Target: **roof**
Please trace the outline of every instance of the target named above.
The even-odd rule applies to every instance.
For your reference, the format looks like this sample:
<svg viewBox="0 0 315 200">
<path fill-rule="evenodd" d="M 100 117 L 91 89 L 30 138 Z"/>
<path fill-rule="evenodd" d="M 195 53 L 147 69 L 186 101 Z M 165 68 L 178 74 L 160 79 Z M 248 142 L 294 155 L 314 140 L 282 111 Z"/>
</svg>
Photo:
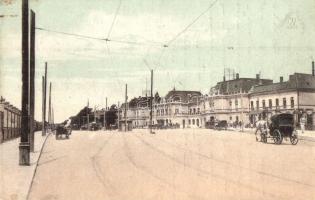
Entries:
<svg viewBox="0 0 315 200">
<path fill-rule="evenodd" d="M 263 85 L 268 84 L 270 84 L 274 82 L 270 79 L 266 79 L 246 78 L 237 78 L 239 79 L 235 79 L 226 81 L 218 82 L 217 85 L 212 88 L 211 87 L 211 92 L 215 94 L 227 94 L 244 93 L 248 93 L 253 86 L 261 84 Z"/>
<path fill-rule="evenodd" d="M 172 89 L 174 90 L 169 91 L 165 97 L 165 100 L 168 101 L 179 101 L 188 103 L 189 101 L 193 100 L 194 97 L 200 97 L 202 96 L 201 92 L 197 91 L 183 91 Z"/>
<path fill-rule="evenodd" d="M 150 101 L 151 97 L 144 97 L 138 96 L 140 97 L 135 97 L 128 102 L 128 104 L 129 108 L 144 107 L 148 106 Z M 124 108 L 125 104 L 126 103 L 122 103 L 121 106 L 121 108 Z"/>
<path fill-rule="evenodd" d="M 285 82 L 280 82 L 271 84 L 254 86 L 251 91 L 251 94 L 263 93 L 278 92 L 292 90 L 298 90 L 296 89 L 303 90 L 315 90 L 315 77 L 310 74 L 295 73 L 295 74 L 289 76 L 289 80 Z"/>
</svg>

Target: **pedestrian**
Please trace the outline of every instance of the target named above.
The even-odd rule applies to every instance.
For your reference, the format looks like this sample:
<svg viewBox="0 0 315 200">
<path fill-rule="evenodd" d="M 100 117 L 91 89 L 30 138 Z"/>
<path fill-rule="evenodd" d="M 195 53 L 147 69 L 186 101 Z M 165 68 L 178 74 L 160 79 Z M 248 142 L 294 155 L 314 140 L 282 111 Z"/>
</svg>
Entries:
<svg viewBox="0 0 315 200">
<path fill-rule="evenodd" d="M 303 134 L 305 130 L 306 119 L 305 114 L 303 114 L 300 119 L 300 123 L 301 131 Z"/>
<path fill-rule="evenodd" d="M 256 123 L 256 129 L 255 133 L 256 141 L 259 141 L 258 137 L 257 136 L 257 135 L 259 131 L 259 136 L 261 137 L 261 134 L 266 134 L 267 136 L 268 132 L 267 129 L 268 125 L 266 119 L 266 117 L 261 115 L 259 115 L 259 119 Z M 261 142 L 261 138 L 260 139 Z"/>
</svg>

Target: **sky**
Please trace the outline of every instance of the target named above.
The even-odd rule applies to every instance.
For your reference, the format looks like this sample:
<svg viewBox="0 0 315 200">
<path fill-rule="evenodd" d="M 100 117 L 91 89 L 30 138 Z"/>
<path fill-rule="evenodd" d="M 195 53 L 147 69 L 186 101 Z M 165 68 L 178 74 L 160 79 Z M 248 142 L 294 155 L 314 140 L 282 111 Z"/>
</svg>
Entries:
<svg viewBox="0 0 315 200">
<path fill-rule="evenodd" d="M 104 108 L 106 96 L 110 105 L 124 102 L 125 84 L 128 84 L 128 99 L 141 96 L 143 91 L 150 86 L 150 69 L 154 69 L 154 91 L 163 96 L 174 87 L 178 90 L 196 90 L 206 94 L 213 85 L 222 80 L 225 68 L 232 68 L 243 77 L 254 77 L 259 72 L 262 78 L 269 78 L 277 82 L 282 75 L 286 81 L 293 72 L 311 73 L 311 63 L 315 54 L 315 0 L 213 0 L 88 0 L 30 0 L 30 8 L 36 12 L 36 27 L 50 30 L 83 35 L 100 38 L 109 38 L 110 42 L 70 36 L 36 29 L 36 65 L 35 118 L 41 121 L 41 77 L 44 73 L 44 64 L 48 62 L 48 82 L 52 82 L 52 100 L 56 122 L 60 122 L 75 114 L 89 102 L 90 107 Z M 0 95 L 17 107 L 21 108 L 21 0 L 0 0 Z M 129 43 L 120 43 L 114 41 L 126 41 Z"/>
</svg>

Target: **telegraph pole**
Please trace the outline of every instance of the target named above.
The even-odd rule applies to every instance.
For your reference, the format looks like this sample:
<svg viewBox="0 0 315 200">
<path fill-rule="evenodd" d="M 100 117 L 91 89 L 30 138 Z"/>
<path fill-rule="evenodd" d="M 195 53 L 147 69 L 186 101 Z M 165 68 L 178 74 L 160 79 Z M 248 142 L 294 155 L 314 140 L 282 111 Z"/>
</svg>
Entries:
<svg viewBox="0 0 315 200">
<path fill-rule="evenodd" d="M 46 116 L 46 102 L 47 86 L 47 62 L 45 62 L 45 71 L 44 86 L 44 97 L 43 95 L 44 99 L 44 132 L 42 133 L 44 137 L 46 134 L 46 128 L 45 124 Z"/>
<path fill-rule="evenodd" d="M 29 33 L 28 35 L 29 29 L 29 23 L 28 19 L 29 17 L 28 10 L 29 12 L 28 4 L 28 0 L 22 0 L 22 100 L 21 104 L 22 109 L 21 132 L 21 138 L 19 146 L 19 165 L 30 165 L 30 157 L 29 128 L 29 108 L 28 110 L 29 104 Z"/>
<path fill-rule="evenodd" d="M 45 103 L 44 98 L 45 88 L 44 90 L 45 84 L 45 79 L 43 75 L 42 78 L 42 136 L 45 136 L 45 111 L 44 113 L 45 109 Z"/>
<path fill-rule="evenodd" d="M 127 130 L 127 101 L 128 97 L 127 96 L 127 85 L 126 83 L 125 90 L 125 112 L 124 110 L 125 118 L 125 133 Z"/>
<path fill-rule="evenodd" d="M 52 120 L 51 118 L 52 122 L 52 132 L 54 129 L 54 110 L 52 105 Z"/>
<path fill-rule="evenodd" d="M 118 124 L 117 122 L 118 127 L 118 131 L 119 131 L 120 119 L 120 115 L 119 104 L 119 100 L 117 105 L 119 106 L 117 106 L 118 116 Z"/>
<path fill-rule="evenodd" d="M 49 90 L 49 102 L 48 117 L 48 121 L 49 127 L 51 130 L 51 94 L 52 84 L 50 81 Z"/>
<path fill-rule="evenodd" d="M 34 82 L 35 76 L 35 14 L 33 10 L 31 10 L 31 22 L 30 27 L 31 25 L 30 36 L 30 82 L 30 104 L 29 108 L 30 114 L 30 123 L 29 121 L 30 127 L 30 151 L 33 152 L 34 152 L 34 120 L 35 106 L 34 108 L 35 102 L 35 86 Z"/>
<path fill-rule="evenodd" d="M 151 89 L 150 94 L 151 92 L 150 99 L 150 133 L 153 134 L 154 132 L 152 130 L 152 120 L 153 104 L 153 70 L 151 70 Z"/>
<path fill-rule="evenodd" d="M 106 103 L 104 113 L 103 123 L 104 125 L 104 130 L 106 130 L 106 122 L 105 117 L 107 109 L 107 96 L 106 99 Z"/>
</svg>

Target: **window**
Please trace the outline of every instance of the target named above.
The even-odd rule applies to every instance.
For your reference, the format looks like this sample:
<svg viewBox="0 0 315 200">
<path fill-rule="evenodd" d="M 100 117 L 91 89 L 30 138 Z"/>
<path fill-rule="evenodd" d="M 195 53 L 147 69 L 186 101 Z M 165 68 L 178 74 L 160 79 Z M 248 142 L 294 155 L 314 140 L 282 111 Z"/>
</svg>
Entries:
<svg viewBox="0 0 315 200">
<path fill-rule="evenodd" d="M 277 97 L 276 102 L 276 108 L 280 107 L 279 106 L 279 99 Z"/>
<path fill-rule="evenodd" d="M 179 109 L 175 109 L 175 114 L 178 114 L 179 113 Z"/>
<path fill-rule="evenodd" d="M 290 100 L 291 108 L 294 108 L 294 97 L 291 97 Z"/>
<path fill-rule="evenodd" d="M 259 101 L 257 99 L 256 104 L 256 108 L 258 111 L 259 107 Z"/>
<path fill-rule="evenodd" d="M 252 111 L 254 108 L 254 102 L 252 100 L 250 103 L 251 107 L 250 105 Z"/>
<path fill-rule="evenodd" d="M 168 115 L 168 109 L 165 109 L 165 114 Z"/>
<path fill-rule="evenodd" d="M 200 112 L 200 108 L 197 108 L 197 114 L 201 113 Z"/>
<path fill-rule="evenodd" d="M 271 110 L 272 106 L 272 99 L 269 99 L 269 107 Z"/>
<path fill-rule="evenodd" d="M 191 120 L 189 118 L 188 122 L 189 126 L 191 124 Z"/>
<path fill-rule="evenodd" d="M 193 125 L 195 125 L 195 119 L 193 119 L 192 122 Z"/>
<path fill-rule="evenodd" d="M 176 102 L 180 102 L 180 97 L 174 97 L 173 101 Z"/>
<path fill-rule="evenodd" d="M 190 109 L 189 112 L 189 114 L 192 114 L 192 109 Z"/>
<path fill-rule="evenodd" d="M 238 107 L 238 100 L 236 98 L 235 103 L 235 107 Z"/>
<path fill-rule="evenodd" d="M 196 112 L 196 109 L 194 107 L 193 109 L 193 114 L 197 113 Z"/>
<path fill-rule="evenodd" d="M 287 105 L 286 98 L 283 98 L 283 108 L 286 108 Z"/>
<path fill-rule="evenodd" d="M 230 99 L 229 104 L 231 108 L 232 106 L 232 101 Z"/>
<path fill-rule="evenodd" d="M 266 105 L 265 100 L 262 100 L 262 106 L 264 110 L 266 107 Z"/>
<path fill-rule="evenodd" d="M 199 119 L 196 120 L 197 126 L 199 126 Z"/>
</svg>

